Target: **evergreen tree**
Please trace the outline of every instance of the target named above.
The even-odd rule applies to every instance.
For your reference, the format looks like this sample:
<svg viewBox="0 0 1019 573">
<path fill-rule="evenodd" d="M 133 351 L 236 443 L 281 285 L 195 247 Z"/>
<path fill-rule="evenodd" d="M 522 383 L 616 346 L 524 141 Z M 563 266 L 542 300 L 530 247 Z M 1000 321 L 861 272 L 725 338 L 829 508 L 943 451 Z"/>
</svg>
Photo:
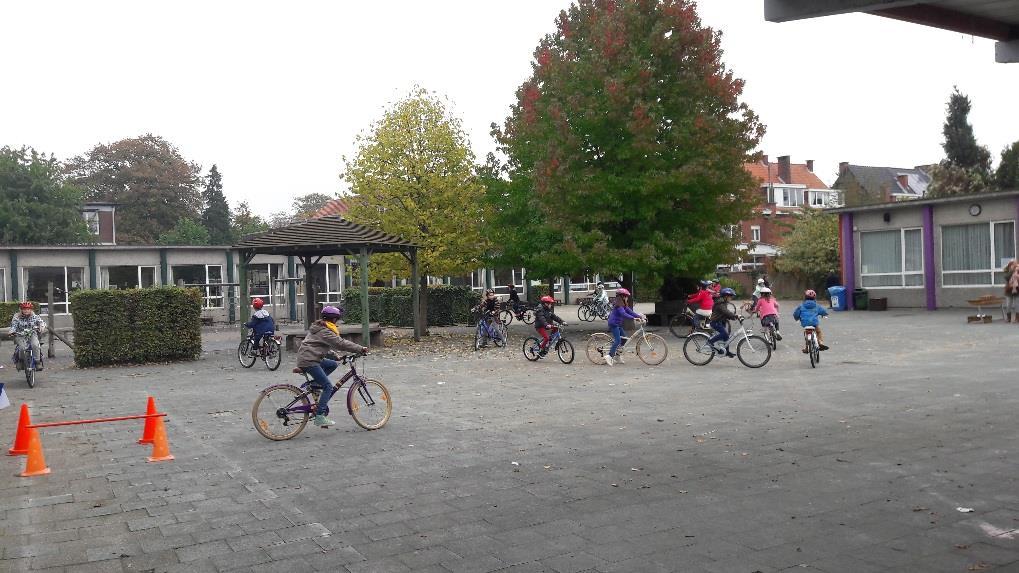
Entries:
<svg viewBox="0 0 1019 573">
<path fill-rule="evenodd" d="M 89 239 L 89 233 L 81 212 L 82 202 L 82 191 L 64 181 L 59 163 L 51 156 L 45 156 L 29 148 L 14 149 L 4 146 L 0 151 L 0 245 L 27 245 L 68 244 L 84 242 Z"/>
<path fill-rule="evenodd" d="M 995 175 L 995 182 L 997 187 L 1001 190 L 1019 190 L 1019 140 L 1006 147 L 1001 154 L 1001 160 Z"/>
<path fill-rule="evenodd" d="M 205 187 L 203 193 L 204 210 L 202 214 L 202 223 L 208 231 L 210 243 L 217 245 L 227 245 L 233 242 L 230 217 L 230 209 L 223 192 L 222 177 L 214 163 L 205 179 Z"/>
<path fill-rule="evenodd" d="M 970 99 L 959 91 L 956 86 L 949 100 L 947 107 L 947 115 L 943 128 L 943 132 L 945 139 L 943 146 L 949 163 L 968 169 L 973 169 L 985 175 L 990 169 L 990 153 L 988 149 L 978 144 L 968 118 L 971 107 Z"/>
</svg>

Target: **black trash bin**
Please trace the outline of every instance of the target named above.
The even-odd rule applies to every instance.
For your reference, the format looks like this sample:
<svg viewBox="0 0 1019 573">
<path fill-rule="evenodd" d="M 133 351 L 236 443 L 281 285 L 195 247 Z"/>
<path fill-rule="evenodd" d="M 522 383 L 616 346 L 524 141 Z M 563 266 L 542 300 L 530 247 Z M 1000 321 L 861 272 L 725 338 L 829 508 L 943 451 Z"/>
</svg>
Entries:
<svg viewBox="0 0 1019 573">
<path fill-rule="evenodd" d="M 867 290 L 863 288 L 856 288 L 853 292 L 854 310 L 867 310 L 869 306 L 869 294 Z"/>
</svg>

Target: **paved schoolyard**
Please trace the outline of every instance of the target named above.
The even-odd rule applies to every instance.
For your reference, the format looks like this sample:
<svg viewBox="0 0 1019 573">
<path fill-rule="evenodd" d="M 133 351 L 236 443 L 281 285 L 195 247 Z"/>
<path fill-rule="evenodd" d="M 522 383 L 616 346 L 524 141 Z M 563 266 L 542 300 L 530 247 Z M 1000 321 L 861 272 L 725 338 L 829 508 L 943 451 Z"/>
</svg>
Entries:
<svg viewBox="0 0 1019 573">
<path fill-rule="evenodd" d="M 824 325 L 831 348 L 815 371 L 798 349 L 784 343 L 765 369 L 751 370 L 724 358 L 698 369 L 683 360 L 680 341 L 669 336 L 670 358 L 660 367 L 647 367 L 631 356 L 621 367 L 594 367 L 582 353 L 586 332 L 570 329 L 579 356 L 567 367 L 553 357 L 533 364 L 523 360 L 518 344 L 530 328 L 514 325 L 509 349 L 466 353 L 466 329 L 448 329 L 416 350 L 403 344 L 376 353 L 366 366 L 394 392 L 394 417 L 385 429 L 366 433 L 335 407 L 336 429 L 309 428 L 292 442 L 268 442 L 252 429 L 248 410 L 261 387 L 292 378 L 287 361 L 277 373 L 238 367 L 229 331 L 207 331 L 205 356 L 195 363 L 74 370 L 64 356 L 50 362 L 35 390 L 27 390 L 10 368 L 0 371 L 16 406 L 0 411 L 0 439 L 10 444 L 20 401 L 28 401 L 35 422 L 141 412 L 149 393 L 170 416 L 167 427 L 176 462 L 145 464 L 150 448 L 135 444 L 142 424 L 133 422 L 42 430 L 49 477 L 18 478 L 24 458 L 0 458 L 0 571 L 434 571 L 577 572 L 701 571 L 718 572 L 1019 571 L 1019 496 L 1016 413 L 1019 409 L 1018 325 L 965 325 L 963 311 L 839 312 Z M 790 343 L 798 334 L 787 319 L 784 330 Z"/>
</svg>

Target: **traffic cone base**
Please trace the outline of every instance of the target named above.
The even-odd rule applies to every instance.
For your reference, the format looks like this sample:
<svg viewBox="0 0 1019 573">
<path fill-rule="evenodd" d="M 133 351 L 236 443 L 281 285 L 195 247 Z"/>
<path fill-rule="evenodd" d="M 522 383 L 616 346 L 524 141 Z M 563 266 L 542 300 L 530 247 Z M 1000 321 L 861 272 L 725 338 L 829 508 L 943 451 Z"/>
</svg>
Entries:
<svg viewBox="0 0 1019 573">
<path fill-rule="evenodd" d="M 136 443 L 143 444 L 153 444 L 155 425 L 155 417 L 145 418 L 142 437 Z M 153 397 L 149 395 L 146 410 L 146 415 L 156 414 L 157 412 Z"/>
<path fill-rule="evenodd" d="M 30 430 L 26 427 L 31 425 L 28 405 L 22 402 L 14 443 L 8 451 L 7 455 L 11 456 L 24 455 L 28 453 L 29 440 L 30 436 Z"/>
<path fill-rule="evenodd" d="M 20 477 L 30 477 L 49 474 L 51 470 L 46 465 L 42 449 L 41 441 L 37 429 L 30 429 L 30 437 L 25 469 L 20 475 Z"/>
<path fill-rule="evenodd" d="M 148 459 L 149 462 L 169 461 L 175 459 L 173 455 L 170 454 L 169 445 L 162 417 L 154 417 L 155 423 L 152 454 Z"/>
</svg>

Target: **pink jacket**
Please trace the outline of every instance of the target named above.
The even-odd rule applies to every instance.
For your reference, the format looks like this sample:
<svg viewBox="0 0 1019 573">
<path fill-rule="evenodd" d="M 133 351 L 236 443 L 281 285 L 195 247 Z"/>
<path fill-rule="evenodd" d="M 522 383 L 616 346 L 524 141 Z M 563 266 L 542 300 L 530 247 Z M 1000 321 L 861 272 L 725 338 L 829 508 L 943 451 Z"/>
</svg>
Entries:
<svg viewBox="0 0 1019 573">
<path fill-rule="evenodd" d="M 768 298 L 763 298 L 757 299 L 756 310 L 761 318 L 771 315 L 778 315 L 779 311 L 779 305 L 777 301 L 774 297 Z"/>
</svg>

